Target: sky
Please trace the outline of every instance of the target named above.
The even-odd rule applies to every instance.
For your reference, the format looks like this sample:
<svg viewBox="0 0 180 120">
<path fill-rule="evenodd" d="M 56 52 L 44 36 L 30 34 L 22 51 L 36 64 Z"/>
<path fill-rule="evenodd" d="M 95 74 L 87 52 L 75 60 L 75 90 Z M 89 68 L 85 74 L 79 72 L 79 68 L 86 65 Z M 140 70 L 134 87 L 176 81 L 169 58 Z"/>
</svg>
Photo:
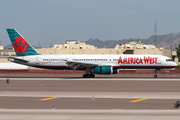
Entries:
<svg viewBox="0 0 180 120">
<path fill-rule="evenodd" d="M 158 25 L 157 34 L 160 35 L 175 33 L 176 34 L 180 32 L 180 0 L 0 0 L 0 44 L 5 46 L 6 45 L 11 44 L 8 35 L 6 31 L 7 28 L 15 28 L 32 46 L 38 46 L 40 42 L 41 47 L 50 47 L 50 44 L 61 44 L 65 43 L 65 40 L 73 40 L 86 41 L 90 39 L 90 38 L 95 39 L 97 38 L 101 40 L 119 40 L 133 38 L 137 38 L 146 39 L 154 34 L 154 25 L 156 20 Z"/>
</svg>

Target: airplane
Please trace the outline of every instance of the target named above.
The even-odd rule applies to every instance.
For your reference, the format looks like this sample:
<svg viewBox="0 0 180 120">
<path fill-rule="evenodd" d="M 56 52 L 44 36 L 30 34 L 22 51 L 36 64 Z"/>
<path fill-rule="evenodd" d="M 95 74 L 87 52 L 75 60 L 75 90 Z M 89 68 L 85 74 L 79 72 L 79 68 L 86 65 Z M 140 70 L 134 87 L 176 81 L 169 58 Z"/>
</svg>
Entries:
<svg viewBox="0 0 180 120">
<path fill-rule="evenodd" d="M 155 69 L 154 79 L 155 78 L 157 78 L 157 71 L 161 69 L 168 69 L 173 68 L 177 66 L 177 64 L 168 57 L 167 56 L 159 55 L 154 55 L 146 54 L 142 55 L 128 54 L 113 54 L 115 55 L 109 54 L 105 55 L 99 54 L 95 54 L 87 55 L 83 54 L 75 55 L 76 54 L 71 55 L 57 54 L 53 55 L 41 54 L 37 52 L 34 49 L 29 43 L 29 42 L 24 39 L 16 29 L 7 29 L 7 32 L 11 41 L 16 54 L 16 57 L 12 56 L 8 57 L 8 60 L 12 62 L 29 66 L 34 67 L 47 69 L 62 70 L 86 70 L 86 74 L 83 74 L 83 78 L 94 78 L 96 73 L 97 74 L 102 74 L 106 75 L 115 74 L 119 73 L 119 69 Z"/>
</svg>

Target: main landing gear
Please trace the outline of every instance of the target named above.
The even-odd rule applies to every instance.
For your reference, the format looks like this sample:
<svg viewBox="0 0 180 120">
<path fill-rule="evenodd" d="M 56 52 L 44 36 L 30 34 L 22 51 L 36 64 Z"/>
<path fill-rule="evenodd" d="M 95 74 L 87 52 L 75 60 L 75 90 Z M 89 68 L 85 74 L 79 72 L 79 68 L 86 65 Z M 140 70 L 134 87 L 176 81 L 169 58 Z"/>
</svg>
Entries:
<svg viewBox="0 0 180 120">
<path fill-rule="evenodd" d="M 157 78 L 157 70 L 155 68 L 155 73 L 154 78 Z"/>
<path fill-rule="evenodd" d="M 88 67 L 86 69 L 86 74 L 83 74 L 83 78 L 94 78 L 95 76 L 92 71 L 92 68 Z M 89 75 L 89 73 L 90 73 L 90 74 Z"/>
<path fill-rule="evenodd" d="M 83 78 L 94 78 L 96 76 L 93 74 L 83 74 Z"/>
</svg>

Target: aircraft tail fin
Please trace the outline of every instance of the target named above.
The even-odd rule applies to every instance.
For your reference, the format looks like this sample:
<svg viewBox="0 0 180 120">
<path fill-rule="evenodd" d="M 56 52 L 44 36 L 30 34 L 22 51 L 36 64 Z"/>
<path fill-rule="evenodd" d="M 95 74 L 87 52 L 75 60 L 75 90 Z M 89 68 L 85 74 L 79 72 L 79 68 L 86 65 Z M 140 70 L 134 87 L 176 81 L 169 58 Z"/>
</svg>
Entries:
<svg viewBox="0 0 180 120">
<path fill-rule="evenodd" d="M 18 56 L 23 56 L 36 55 L 40 55 L 40 53 L 37 53 L 31 45 L 19 34 L 17 30 L 13 29 L 7 29 L 8 34 L 11 41 L 13 47 L 15 51 L 16 55 L 16 56 L 20 57 Z"/>
</svg>

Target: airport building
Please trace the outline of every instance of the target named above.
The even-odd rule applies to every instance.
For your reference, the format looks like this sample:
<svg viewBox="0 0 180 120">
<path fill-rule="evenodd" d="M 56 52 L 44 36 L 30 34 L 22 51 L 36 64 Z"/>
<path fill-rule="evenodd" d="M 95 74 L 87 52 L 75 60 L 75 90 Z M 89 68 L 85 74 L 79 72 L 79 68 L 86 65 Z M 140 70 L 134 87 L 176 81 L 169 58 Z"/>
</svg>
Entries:
<svg viewBox="0 0 180 120">
<path fill-rule="evenodd" d="M 179 65 L 180 65 L 180 61 L 179 63 L 177 57 L 177 54 L 175 50 L 173 50 L 162 48 L 156 48 L 156 46 L 155 45 L 151 45 L 143 44 L 141 41 L 137 40 L 133 40 L 129 41 L 125 44 L 119 44 L 114 47 L 116 48 L 99 48 L 92 45 L 85 44 L 87 43 L 83 41 L 73 40 L 66 40 L 65 44 L 54 44 L 54 47 L 50 48 L 44 48 L 34 49 L 38 52 L 42 54 L 152 54 L 163 55 L 169 57 Z M 0 63 L 9 63 L 5 57 L 10 56 L 16 56 L 13 48 L 9 48 L 5 50 L 3 46 L 0 46 L 0 55 L 1 55 L 0 59 Z M 29 67 L 26 69 L 35 69 L 37 68 Z M 0 69 L 2 69 L 1 67 Z"/>
</svg>

